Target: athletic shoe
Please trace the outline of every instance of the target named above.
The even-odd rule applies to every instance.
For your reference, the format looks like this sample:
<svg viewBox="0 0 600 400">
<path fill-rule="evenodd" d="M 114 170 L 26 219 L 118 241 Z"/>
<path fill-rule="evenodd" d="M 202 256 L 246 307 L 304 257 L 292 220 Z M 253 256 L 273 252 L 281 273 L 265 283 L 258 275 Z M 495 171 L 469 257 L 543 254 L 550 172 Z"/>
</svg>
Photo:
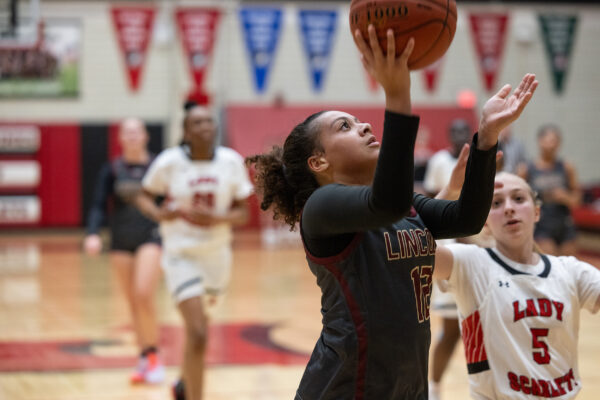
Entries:
<svg viewBox="0 0 600 400">
<path fill-rule="evenodd" d="M 144 356 L 140 356 L 138 360 L 138 364 L 136 368 L 132 374 L 130 376 L 130 383 L 133 384 L 139 384 L 144 383 L 145 379 L 144 380 L 144 375 L 147 368 L 148 362 L 147 358 Z"/>
<path fill-rule="evenodd" d="M 166 373 L 165 369 L 156 353 L 151 353 L 139 358 L 138 365 L 133 373 L 131 374 L 130 379 L 131 384 L 142 384 L 146 383 L 151 384 L 158 384 L 164 381 Z"/>
<path fill-rule="evenodd" d="M 158 384 L 164 382 L 166 372 L 164 367 L 156 353 L 151 353 L 146 356 L 147 360 L 147 365 L 146 369 L 144 373 L 144 382 L 151 384 Z"/>
<path fill-rule="evenodd" d="M 172 387 L 173 400 L 185 400 L 185 393 L 184 384 L 182 379 L 179 379 Z"/>
</svg>

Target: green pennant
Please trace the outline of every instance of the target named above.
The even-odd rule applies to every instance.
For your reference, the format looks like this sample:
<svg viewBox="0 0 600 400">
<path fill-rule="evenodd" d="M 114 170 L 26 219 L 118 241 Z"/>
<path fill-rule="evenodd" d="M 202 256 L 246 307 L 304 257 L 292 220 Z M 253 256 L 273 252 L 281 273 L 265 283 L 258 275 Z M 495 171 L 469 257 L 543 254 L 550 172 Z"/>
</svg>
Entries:
<svg viewBox="0 0 600 400">
<path fill-rule="evenodd" d="M 539 15 L 539 19 L 544 40 L 554 78 L 554 87 L 557 93 L 562 93 L 565 79 L 568 69 L 578 20 L 578 16 L 574 15 L 566 15 L 553 14 L 549 15 Z"/>
</svg>

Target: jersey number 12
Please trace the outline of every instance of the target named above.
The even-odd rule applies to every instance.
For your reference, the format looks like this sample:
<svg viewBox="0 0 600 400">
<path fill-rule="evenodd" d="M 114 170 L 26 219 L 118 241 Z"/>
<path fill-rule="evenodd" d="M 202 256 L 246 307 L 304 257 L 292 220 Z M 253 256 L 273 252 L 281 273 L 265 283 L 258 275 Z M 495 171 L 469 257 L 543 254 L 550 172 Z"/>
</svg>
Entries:
<svg viewBox="0 0 600 400">
<path fill-rule="evenodd" d="M 412 269 L 410 273 L 414 289 L 418 319 L 420 323 L 429 319 L 429 305 L 431 293 L 432 278 L 433 270 L 432 266 L 420 266 Z"/>
</svg>

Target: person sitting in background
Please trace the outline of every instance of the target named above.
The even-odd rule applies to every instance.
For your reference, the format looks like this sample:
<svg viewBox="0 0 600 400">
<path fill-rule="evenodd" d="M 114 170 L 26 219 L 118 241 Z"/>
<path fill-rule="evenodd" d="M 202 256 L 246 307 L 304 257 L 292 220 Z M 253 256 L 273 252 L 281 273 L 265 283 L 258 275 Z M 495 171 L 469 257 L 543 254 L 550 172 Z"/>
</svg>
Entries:
<svg viewBox="0 0 600 400">
<path fill-rule="evenodd" d="M 450 144 L 449 149 L 442 149 L 438 151 L 432 156 L 427 165 L 423 182 L 423 186 L 428 195 L 435 196 L 449 181 L 452 170 L 456 164 L 460 152 L 464 145 L 468 143 L 471 139 L 472 131 L 467 121 L 463 119 L 456 119 L 451 122 L 448 131 L 448 137 Z"/>
<path fill-rule="evenodd" d="M 521 163 L 526 163 L 528 159 L 526 151 L 521 141 L 513 136 L 510 125 L 500 133 L 499 142 L 499 150 L 503 151 L 503 156 L 498 163 L 498 170 L 513 173 L 517 173 L 518 167 Z"/>
<path fill-rule="evenodd" d="M 578 182 L 575 168 L 570 162 L 562 160 L 558 156 L 561 143 L 561 134 L 559 128 L 555 125 L 549 124 L 541 127 L 538 132 L 539 157 L 532 162 L 520 165 L 518 175 L 525 179 L 538 194 L 542 200 L 540 221 L 537 223 L 534 235 L 536 242 L 545 253 L 555 255 L 574 255 L 576 251 L 576 228 L 571 215 L 571 209 L 580 205 L 582 197 Z"/>
<path fill-rule="evenodd" d="M 130 310 L 140 354 L 137 368 L 130 377 L 131 383 L 159 383 L 164 380 L 165 370 L 158 356 L 158 327 L 154 301 L 155 292 L 161 278 L 160 260 L 161 248 L 161 241 L 156 223 L 142 215 L 135 205 L 134 200 L 141 188 L 141 181 L 153 159 L 147 148 L 149 137 L 143 122 L 134 118 L 127 118 L 120 124 L 119 139 L 123 155 L 104 165 L 99 174 L 87 222 L 87 235 L 84 241 L 84 251 L 90 255 L 97 255 L 102 250 L 102 241 L 98 233 L 104 219 L 109 198 L 113 199 L 113 204 L 110 222 L 111 242 L 110 261 L 125 294 Z"/>
</svg>

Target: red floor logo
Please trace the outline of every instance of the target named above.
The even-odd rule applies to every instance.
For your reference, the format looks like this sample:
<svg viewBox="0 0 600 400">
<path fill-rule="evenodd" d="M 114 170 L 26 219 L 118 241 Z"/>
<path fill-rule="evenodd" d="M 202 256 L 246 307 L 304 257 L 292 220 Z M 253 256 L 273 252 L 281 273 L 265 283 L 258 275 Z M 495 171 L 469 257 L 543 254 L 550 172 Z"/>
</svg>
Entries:
<svg viewBox="0 0 600 400">
<path fill-rule="evenodd" d="M 111 352 L 102 351 L 103 348 L 117 347 L 121 345 L 118 339 L 96 340 L 83 339 L 79 340 L 45 341 L 14 341 L 0 342 L 0 372 L 67 370 L 128 367 L 136 363 L 134 356 L 103 355 Z M 261 364 L 302 365 L 307 363 L 309 355 L 289 349 L 274 342 L 270 336 L 270 331 L 276 326 L 259 324 L 239 323 L 235 324 L 216 324 L 210 327 L 207 360 L 208 365 L 244 365 Z M 162 326 L 160 333 L 160 352 L 166 365 L 177 365 L 181 362 L 182 347 L 184 338 L 182 328 L 178 326 Z"/>
</svg>

